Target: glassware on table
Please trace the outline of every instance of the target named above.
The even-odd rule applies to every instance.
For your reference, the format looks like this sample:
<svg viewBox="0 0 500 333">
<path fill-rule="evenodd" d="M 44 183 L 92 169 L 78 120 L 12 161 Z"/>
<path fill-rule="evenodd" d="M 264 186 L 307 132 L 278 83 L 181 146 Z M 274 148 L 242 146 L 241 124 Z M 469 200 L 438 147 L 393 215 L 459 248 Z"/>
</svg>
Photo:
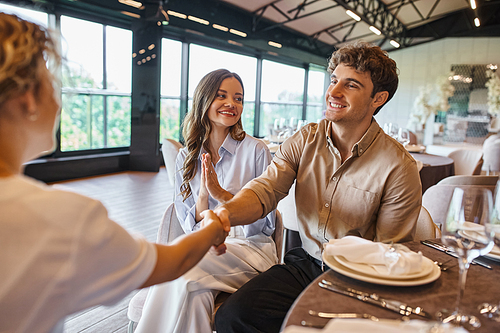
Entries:
<svg viewBox="0 0 500 333">
<path fill-rule="evenodd" d="M 399 128 L 398 132 L 398 136 L 397 140 L 405 147 L 409 144 L 410 140 L 410 134 L 408 129 L 404 128 Z"/>
<path fill-rule="evenodd" d="M 386 134 L 397 140 L 398 136 L 398 132 L 399 126 L 395 123 L 385 123 L 383 129 Z"/>
<path fill-rule="evenodd" d="M 465 289 L 467 272 L 472 260 L 480 256 L 488 253 L 494 246 L 493 239 L 490 233 L 487 233 L 485 227 L 490 221 L 491 213 L 493 205 L 493 198 L 492 194 L 489 190 L 482 188 L 469 188 L 463 189 L 458 187 L 454 189 L 451 201 L 449 206 L 446 220 L 442 227 L 442 242 L 453 249 L 458 256 L 459 270 L 458 293 L 455 308 L 452 314 L 441 319 L 444 323 L 451 323 L 463 327 L 468 330 L 472 330 L 481 326 L 479 319 L 471 314 L 465 313 L 461 310 L 461 302 Z M 452 311 L 443 310 L 443 313 L 448 313 Z"/>
<path fill-rule="evenodd" d="M 486 232 L 491 233 L 495 244 L 500 248 L 500 181 L 498 181 L 495 190 L 494 200 L 494 204 L 492 214 L 490 221 L 486 225 Z M 483 303 L 479 307 L 479 312 L 487 317 L 492 319 L 500 323 L 500 302 L 496 304 Z"/>
<path fill-rule="evenodd" d="M 297 131 L 301 129 L 301 128 L 307 124 L 307 120 L 299 120 L 298 123 L 297 127 Z"/>
</svg>

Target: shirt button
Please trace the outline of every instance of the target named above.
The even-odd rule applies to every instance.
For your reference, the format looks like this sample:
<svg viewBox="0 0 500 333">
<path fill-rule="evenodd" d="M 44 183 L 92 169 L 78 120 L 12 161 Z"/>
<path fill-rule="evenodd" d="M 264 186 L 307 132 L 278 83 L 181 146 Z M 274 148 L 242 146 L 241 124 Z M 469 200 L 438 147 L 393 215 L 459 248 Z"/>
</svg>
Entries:
<svg viewBox="0 0 500 333">
<path fill-rule="evenodd" d="M 325 203 L 325 207 L 328 208 L 329 206 L 329 204 L 327 203 Z"/>
<path fill-rule="evenodd" d="M 332 180 L 334 182 L 338 181 L 337 180 L 337 177 L 333 177 Z"/>
<path fill-rule="evenodd" d="M 363 151 L 362 147 L 361 149 L 360 147 L 359 152 L 362 153 Z"/>
</svg>

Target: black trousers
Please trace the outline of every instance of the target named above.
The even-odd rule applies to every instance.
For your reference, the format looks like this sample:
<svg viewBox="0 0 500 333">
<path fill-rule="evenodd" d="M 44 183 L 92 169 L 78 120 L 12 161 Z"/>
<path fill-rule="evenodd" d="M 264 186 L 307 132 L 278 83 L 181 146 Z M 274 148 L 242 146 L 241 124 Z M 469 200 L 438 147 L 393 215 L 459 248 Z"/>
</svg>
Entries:
<svg viewBox="0 0 500 333">
<path fill-rule="evenodd" d="M 295 248 L 286 253 L 284 260 L 285 265 L 276 265 L 252 279 L 227 299 L 217 311 L 215 319 L 215 325 L 218 333 L 279 332 L 280 328 L 288 310 L 304 288 L 323 272 L 319 261 L 312 257 L 302 248 Z"/>
</svg>

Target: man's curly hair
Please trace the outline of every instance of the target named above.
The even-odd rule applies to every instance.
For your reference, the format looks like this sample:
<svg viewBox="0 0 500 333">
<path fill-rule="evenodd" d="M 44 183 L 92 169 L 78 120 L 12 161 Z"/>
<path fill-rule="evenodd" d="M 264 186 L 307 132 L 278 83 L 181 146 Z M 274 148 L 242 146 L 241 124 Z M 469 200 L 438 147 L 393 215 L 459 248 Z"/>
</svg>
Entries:
<svg viewBox="0 0 500 333">
<path fill-rule="evenodd" d="M 374 97 L 375 94 L 382 91 L 387 91 L 389 94 L 388 98 L 384 105 L 392 98 L 396 91 L 398 86 L 398 70 L 395 61 L 389 58 L 388 53 L 384 51 L 379 47 L 365 42 L 359 41 L 355 43 L 346 45 L 333 53 L 329 61 L 328 71 L 331 75 L 338 65 L 342 64 L 346 66 L 351 67 L 360 72 L 369 72 L 374 86 L 371 97 Z M 383 105 L 376 109 L 374 115 L 376 115 Z"/>
</svg>

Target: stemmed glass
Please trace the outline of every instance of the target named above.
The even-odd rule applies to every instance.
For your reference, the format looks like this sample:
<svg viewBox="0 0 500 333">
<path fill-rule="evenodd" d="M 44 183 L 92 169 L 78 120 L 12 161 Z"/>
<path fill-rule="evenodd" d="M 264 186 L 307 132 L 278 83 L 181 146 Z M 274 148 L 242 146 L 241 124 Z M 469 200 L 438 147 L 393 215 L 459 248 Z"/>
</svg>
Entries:
<svg viewBox="0 0 500 333">
<path fill-rule="evenodd" d="M 398 135 L 398 140 L 405 148 L 410 141 L 410 134 L 408 129 L 404 128 L 399 128 Z"/>
<path fill-rule="evenodd" d="M 494 205 L 490 221 L 486 225 L 486 232 L 491 234 L 494 240 L 495 245 L 500 246 L 500 181 L 498 181 L 496 186 L 494 200 Z M 500 301 L 497 305 L 492 305 L 488 303 L 484 303 L 479 306 L 479 312 L 488 317 L 500 323 Z"/>
<path fill-rule="evenodd" d="M 457 187 L 454 190 L 448 210 L 446 221 L 443 225 L 442 235 L 441 239 L 444 244 L 450 247 L 454 250 L 458 257 L 459 269 L 458 293 L 454 312 L 441 320 L 446 323 L 449 322 L 462 327 L 468 330 L 472 330 L 481 326 L 479 319 L 472 315 L 462 312 L 460 307 L 465 288 L 467 273 L 472 260 L 479 256 L 486 254 L 493 248 L 494 244 L 490 233 L 486 233 L 485 226 L 490 220 L 491 212 L 493 205 L 493 199 L 492 194 L 489 190 L 482 188 L 470 188 L 464 189 Z"/>
<path fill-rule="evenodd" d="M 395 123 L 385 123 L 384 126 L 384 132 L 390 136 L 397 140 L 398 136 L 398 130 L 399 126 Z"/>
</svg>

